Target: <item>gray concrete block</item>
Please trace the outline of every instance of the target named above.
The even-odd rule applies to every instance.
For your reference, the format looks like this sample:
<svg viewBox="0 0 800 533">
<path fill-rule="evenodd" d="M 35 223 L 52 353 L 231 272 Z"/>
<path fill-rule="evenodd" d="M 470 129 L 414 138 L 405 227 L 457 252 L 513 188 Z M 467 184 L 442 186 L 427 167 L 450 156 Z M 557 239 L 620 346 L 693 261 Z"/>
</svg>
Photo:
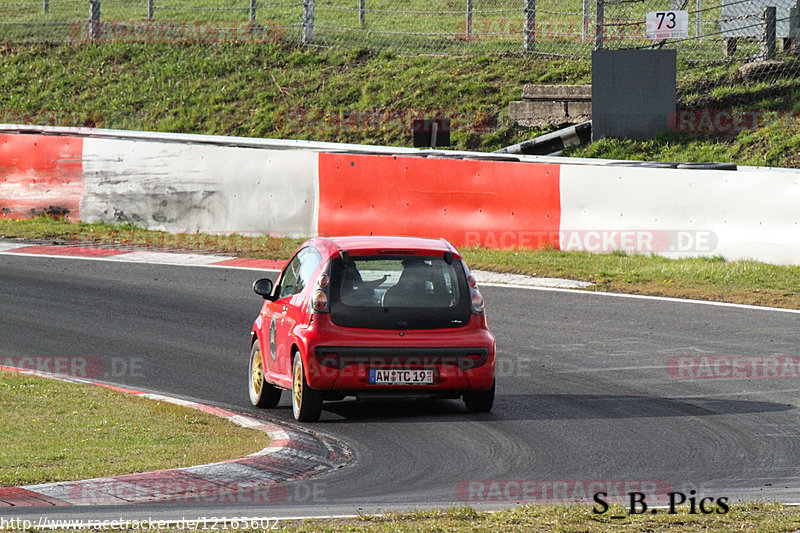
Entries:
<svg viewBox="0 0 800 533">
<path fill-rule="evenodd" d="M 567 103 L 567 114 L 570 118 L 581 117 L 589 117 L 587 120 L 591 118 L 592 114 L 592 105 L 591 101 L 571 101 Z"/>
<path fill-rule="evenodd" d="M 592 89 L 591 85 L 551 85 L 527 84 L 523 86 L 522 99 L 545 100 L 591 100 Z"/>
<path fill-rule="evenodd" d="M 509 103 L 509 116 L 513 121 L 517 118 L 550 117 L 562 118 L 567 116 L 566 107 L 565 102 L 513 101 Z"/>
</svg>

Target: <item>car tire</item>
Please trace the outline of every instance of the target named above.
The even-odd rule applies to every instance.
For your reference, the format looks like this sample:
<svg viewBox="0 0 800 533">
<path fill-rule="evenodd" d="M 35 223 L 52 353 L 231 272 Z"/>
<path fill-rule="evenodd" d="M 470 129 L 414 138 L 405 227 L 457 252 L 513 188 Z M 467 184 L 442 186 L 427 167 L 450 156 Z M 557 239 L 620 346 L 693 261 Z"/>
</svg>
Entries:
<svg viewBox="0 0 800 533">
<path fill-rule="evenodd" d="M 252 346 L 250 355 L 248 387 L 251 404 L 261 408 L 275 408 L 279 403 L 282 390 L 265 381 L 263 361 L 259 342 L 257 338 Z"/>
<path fill-rule="evenodd" d="M 292 406 L 294 418 L 299 421 L 304 422 L 311 422 L 316 421 L 320 418 L 323 399 L 323 392 L 309 387 L 306 380 L 304 368 L 301 355 L 296 352 L 293 361 L 293 369 Z"/>
<path fill-rule="evenodd" d="M 486 413 L 491 411 L 493 405 L 495 393 L 495 384 L 494 381 L 490 389 L 482 391 L 470 391 L 463 394 L 463 399 L 466 409 L 469 413 Z"/>
</svg>

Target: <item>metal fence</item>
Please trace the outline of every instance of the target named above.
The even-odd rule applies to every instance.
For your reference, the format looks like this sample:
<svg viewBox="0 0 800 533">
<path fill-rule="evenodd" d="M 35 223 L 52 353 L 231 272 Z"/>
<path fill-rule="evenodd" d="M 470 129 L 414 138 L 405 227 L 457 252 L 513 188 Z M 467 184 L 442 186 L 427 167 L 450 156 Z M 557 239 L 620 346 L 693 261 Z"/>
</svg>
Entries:
<svg viewBox="0 0 800 533">
<path fill-rule="evenodd" d="M 595 48 L 636 48 L 669 47 L 678 49 L 679 72 L 701 78 L 708 65 L 727 65 L 795 56 L 798 31 L 798 0 L 35 0 L 0 0 L 0 42 L 51 42 L 124 40 L 137 41 L 284 41 L 310 46 L 362 47 L 412 53 L 443 54 L 481 53 L 488 54 L 516 53 L 542 56 L 587 59 Z M 684 37 L 658 40 L 647 37 L 646 18 L 648 12 L 678 10 L 688 15 L 688 30 Z"/>
<path fill-rule="evenodd" d="M 772 39 L 793 40 L 796 32 L 796 4 L 791 0 L 670 0 L 670 6 L 663 0 L 267 0 L 0 0 L 0 40 L 19 42 L 60 42 L 90 40 L 223 40 L 292 41 L 306 45 L 390 48 L 412 52 L 452 53 L 471 52 L 523 52 L 568 57 L 587 57 L 595 47 L 617 48 L 674 46 L 689 60 L 724 60 L 733 55 L 755 58 L 769 46 L 769 24 L 773 24 Z M 655 42 L 645 38 L 645 16 L 648 11 L 687 10 L 691 32 L 683 39 Z M 772 18 L 766 11 L 771 5 L 776 8 Z"/>
<path fill-rule="evenodd" d="M 16 41 L 141 40 L 229 40 L 290 41 L 308 45 L 331 46 L 356 46 L 428 53 L 459 53 L 475 50 L 492 53 L 534 51 L 538 37 L 541 46 L 568 55 L 580 55 L 591 49 L 593 19 L 587 3 L 580 0 L 555 0 L 549 8 L 537 7 L 535 0 L 321 0 L 62 0 L 15 1 L 0 0 L 0 39 Z"/>
</svg>

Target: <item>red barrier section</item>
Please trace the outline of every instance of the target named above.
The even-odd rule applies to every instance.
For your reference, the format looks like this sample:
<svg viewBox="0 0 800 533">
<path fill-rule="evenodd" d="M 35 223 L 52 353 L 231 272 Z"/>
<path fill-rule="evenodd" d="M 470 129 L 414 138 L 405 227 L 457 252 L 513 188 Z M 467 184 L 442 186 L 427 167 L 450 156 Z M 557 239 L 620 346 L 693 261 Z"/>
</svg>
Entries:
<svg viewBox="0 0 800 533">
<path fill-rule="evenodd" d="M 94 258 L 111 257 L 130 253 L 129 251 L 100 248 L 87 248 L 85 247 L 36 245 L 34 246 L 26 246 L 14 249 L 13 252 L 19 254 L 51 255 L 71 257 L 83 257 Z"/>
<path fill-rule="evenodd" d="M 72 220 L 79 220 L 79 206 L 83 188 L 82 148 L 83 142 L 82 138 L 70 137 L 20 134 L 0 134 L 0 218 L 26 218 L 47 214 L 68 217 Z"/>
<path fill-rule="evenodd" d="M 334 154 L 320 153 L 319 158 L 319 205 L 318 230 L 320 235 L 371 234 L 384 234 L 446 238 L 456 246 L 480 245 L 491 248 L 538 248 L 544 246 L 559 246 L 558 234 L 560 223 L 559 165 L 496 161 L 464 160 L 370 155 Z"/>
<path fill-rule="evenodd" d="M 235 258 L 214 263 L 212 264 L 215 266 L 225 266 L 241 268 L 246 268 L 270 270 L 281 270 L 287 262 L 286 260 L 254 259 L 252 258 Z"/>
</svg>

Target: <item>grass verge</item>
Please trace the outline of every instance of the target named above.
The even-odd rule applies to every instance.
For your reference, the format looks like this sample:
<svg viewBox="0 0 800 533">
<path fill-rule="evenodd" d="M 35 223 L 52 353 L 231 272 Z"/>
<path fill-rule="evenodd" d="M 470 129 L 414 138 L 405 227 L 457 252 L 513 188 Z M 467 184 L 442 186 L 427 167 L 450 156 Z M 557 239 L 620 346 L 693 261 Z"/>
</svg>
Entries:
<svg viewBox="0 0 800 533">
<path fill-rule="evenodd" d="M 3 436 L 3 444 L 0 448 L 0 487 L 83 479 L 172 468 L 186 467 L 245 456 L 267 447 L 270 440 L 267 434 L 256 430 L 239 427 L 228 421 L 200 411 L 135 396 L 96 386 L 67 383 L 62 381 L 0 371 L 0 411 L 14 416 L 0 417 L 0 432 Z"/>
<path fill-rule="evenodd" d="M 444 531 L 481 532 L 485 531 L 522 532 L 631 532 L 640 531 L 677 533 L 702 531 L 709 532 L 732 532 L 747 531 L 764 532 L 795 531 L 800 525 L 800 511 L 777 504 L 749 503 L 740 505 L 733 503 L 728 514 L 688 514 L 686 507 L 676 514 L 670 515 L 663 509 L 658 514 L 628 515 L 627 510 L 619 506 L 613 506 L 603 515 L 593 514 L 591 506 L 578 504 L 566 505 L 542 505 L 528 506 L 495 513 L 480 513 L 471 508 L 456 508 L 444 511 L 432 511 L 404 514 L 389 514 L 385 516 L 370 516 L 349 520 L 321 521 L 308 521 L 297 524 L 285 524 L 285 531 L 348 532 L 419 532 Z M 625 518 L 611 518 L 618 515 Z"/>
<path fill-rule="evenodd" d="M 471 268 L 536 276 L 566 278 L 595 283 L 589 290 L 652 295 L 800 309 L 800 267 L 768 264 L 750 260 L 727 261 L 721 257 L 672 259 L 656 256 L 619 253 L 596 254 L 584 252 L 567 252 L 555 250 L 494 250 L 473 247 L 460 249 Z M 0 236 L 24 239 L 79 243 L 116 247 L 136 247 L 213 252 L 253 258 L 287 259 L 302 240 L 270 237 L 251 237 L 239 235 L 177 234 L 140 229 L 132 225 L 120 225 L 76 223 L 54 218 L 38 218 L 22 221 L 0 219 Z"/>
<path fill-rule="evenodd" d="M 68 242 L 96 246 L 106 246 L 118 248 L 133 247 L 234 254 L 240 257 L 287 259 L 303 240 L 265 236 L 251 237 L 234 234 L 230 235 L 214 235 L 202 233 L 170 233 L 162 231 L 145 230 L 130 224 L 115 225 L 102 223 L 71 222 L 60 218 L 38 217 L 33 219 L 23 220 L 0 219 L 0 236 L 10 238 L 58 243 Z"/>
</svg>

